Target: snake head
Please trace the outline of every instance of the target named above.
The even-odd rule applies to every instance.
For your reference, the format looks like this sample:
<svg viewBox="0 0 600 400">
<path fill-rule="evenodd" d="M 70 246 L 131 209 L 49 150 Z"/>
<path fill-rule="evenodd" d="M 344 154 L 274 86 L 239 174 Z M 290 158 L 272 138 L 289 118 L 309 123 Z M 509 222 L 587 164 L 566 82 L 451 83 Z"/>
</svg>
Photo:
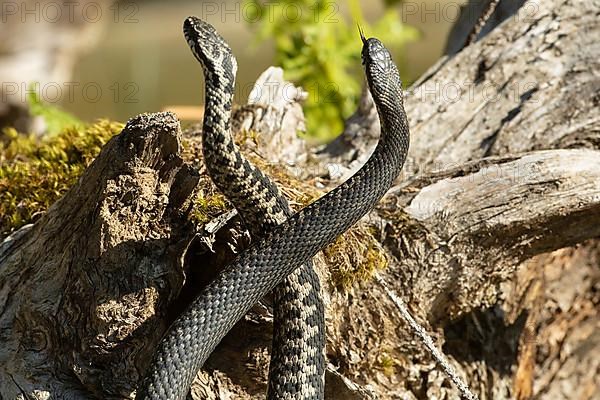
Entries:
<svg viewBox="0 0 600 400">
<path fill-rule="evenodd" d="M 224 39 L 220 36 L 212 25 L 196 17 L 190 16 L 184 22 L 183 30 L 186 39 L 194 55 L 199 60 L 206 74 L 223 74 L 227 75 L 232 73 L 234 77 L 237 70 L 237 62 L 229 46 Z"/>
<path fill-rule="evenodd" d="M 361 54 L 362 64 L 364 65 L 367 79 L 372 95 L 384 94 L 392 91 L 394 92 L 401 88 L 401 82 L 398 69 L 393 61 L 391 54 L 381 41 L 375 38 L 366 39 L 361 35 L 363 46 Z"/>
<path fill-rule="evenodd" d="M 368 68 L 376 68 L 384 72 L 393 62 L 391 55 L 387 49 L 380 40 L 373 38 L 366 39 L 362 36 L 363 46 L 361 54 L 362 62 L 363 65 Z"/>
</svg>

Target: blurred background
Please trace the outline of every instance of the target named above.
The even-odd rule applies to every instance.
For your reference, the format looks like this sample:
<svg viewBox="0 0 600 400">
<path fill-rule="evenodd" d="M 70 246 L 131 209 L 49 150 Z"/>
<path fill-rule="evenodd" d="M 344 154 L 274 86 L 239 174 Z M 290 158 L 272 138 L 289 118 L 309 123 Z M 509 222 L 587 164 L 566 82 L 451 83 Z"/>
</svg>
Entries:
<svg viewBox="0 0 600 400">
<path fill-rule="evenodd" d="M 306 107 L 308 134 L 321 141 L 329 140 L 341 131 L 343 119 L 353 111 L 363 83 L 359 57 L 361 45 L 356 27 L 358 21 L 368 36 L 377 36 L 391 48 L 406 86 L 417 78 L 443 54 L 447 36 L 464 0 L 456 3 L 432 0 L 408 1 L 358 0 L 321 1 L 249 0 L 219 1 L 156 0 L 122 1 L 99 0 L 91 1 L 6 1 L 2 2 L 0 33 L 0 71 L 2 99 L 0 106 L 0 126 L 14 126 L 20 132 L 47 133 L 49 124 L 38 117 L 52 115 L 85 122 L 103 118 L 124 121 L 138 113 L 168 109 L 174 110 L 184 120 L 200 119 L 203 100 L 203 82 L 201 68 L 191 53 L 181 31 L 182 21 L 189 15 L 195 15 L 212 23 L 230 44 L 238 59 L 237 102 L 244 104 L 256 77 L 270 65 L 283 65 L 288 79 L 306 88 L 310 94 Z"/>
</svg>

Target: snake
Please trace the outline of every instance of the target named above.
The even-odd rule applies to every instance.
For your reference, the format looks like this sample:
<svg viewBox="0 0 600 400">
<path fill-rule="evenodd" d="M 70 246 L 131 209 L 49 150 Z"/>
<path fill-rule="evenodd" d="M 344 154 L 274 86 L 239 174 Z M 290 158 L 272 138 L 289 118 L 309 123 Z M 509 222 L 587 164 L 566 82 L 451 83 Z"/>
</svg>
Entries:
<svg viewBox="0 0 600 400">
<path fill-rule="evenodd" d="M 218 344 L 232 328 L 259 300 L 272 291 L 299 268 L 307 269 L 313 257 L 370 211 L 385 194 L 399 175 L 406 160 L 409 144 L 409 126 L 403 104 L 402 85 L 399 72 L 389 51 L 378 38 L 366 38 L 361 30 L 362 49 L 361 56 L 368 87 L 375 103 L 381 126 L 381 133 L 377 146 L 368 160 L 352 177 L 317 200 L 273 226 L 260 238 L 243 251 L 206 286 L 179 317 L 170 326 L 158 345 L 146 373 L 137 390 L 136 399 L 184 399 L 197 373 Z M 184 23 L 184 33 L 189 45 L 204 69 L 207 88 L 225 84 L 225 92 L 219 91 L 211 93 L 213 104 L 217 106 L 213 113 L 206 115 L 203 127 L 208 123 L 227 127 L 228 110 L 222 107 L 232 101 L 228 93 L 233 90 L 236 62 L 228 46 L 211 25 L 195 17 L 189 17 Z M 270 193 L 268 197 L 282 209 L 281 214 L 286 214 L 277 195 Z M 291 382 L 296 371 L 282 368 L 280 374 L 288 374 L 287 380 Z M 282 392 L 269 394 L 275 398 L 293 398 Z M 234 156 L 240 170 L 245 169 L 240 158 Z M 304 365 L 303 370 L 318 369 L 318 365 Z M 219 136 L 221 141 L 228 142 L 227 138 Z M 270 185 L 263 184 L 265 192 Z M 316 287 L 307 289 L 316 293 Z M 321 394 L 314 393 L 315 400 Z M 210 122 L 211 117 L 218 120 Z"/>
<path fill-rule="evenodd" d="M 196 18 L 190 18 L 185 22 L 184 33 L 193 54 L 203 67 L 205 84 L 205 110 L 202 129 L 202 149 L 207 170 L 212 180 L 218 188 L 235 207 L 251 234 L 253 240 L 258 240 L 274 227 L 286 220 L 293 214 L 286 199 L 272 181 L 246 158 L 236 146 L 230 128 L 237 62 L 230 47 L 211 25 Z M 325 320 L 319 278 L 311 262 L 307 262 L 289 275 L 283 284 L 277 286 L 273 293 L 273 305 L 274 329 L 267 391 L 269 399 L 321 400 L 324 396 L 325 348 Z M 207 58 L 206 53 L 222 61 L 213 63 Z"/>
</svg>

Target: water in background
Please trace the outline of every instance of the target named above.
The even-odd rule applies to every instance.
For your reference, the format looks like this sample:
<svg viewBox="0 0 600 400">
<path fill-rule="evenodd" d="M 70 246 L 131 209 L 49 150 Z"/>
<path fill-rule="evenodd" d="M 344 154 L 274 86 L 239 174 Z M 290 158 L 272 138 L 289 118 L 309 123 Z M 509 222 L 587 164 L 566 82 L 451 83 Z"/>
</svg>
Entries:
<svg viewBox="0 0 600 400">
<path fill-rule="evenodd" d="M 191 106 L 197 107 L 203 103 L 203 84 L 201 68 L 191 53 L 182 35 L 182 22 L 189 14 L 202 17 L 214 25 L 230 44 L 238 60 L 237 101 L 244 101 L 252 84 L 260 73 L 273 62 L 272 43 L 266 42 L 256 46 L 251 25 L 243 20 L 242 0 L 230 1 L 179 1 L 141 1 L 120 7 L 118 16 L 112 15 L 104 30 L 100 42 L 79 60 L 75 67 L 74 80 L 83 86 L 89 82 L 104 92 L 93 101 L 85 98 L 83 91 L 76 91 L 75 98 L 62 104 L 63 108 L 86 120 L 104 117 L 124 121 L 137 113 L 155 111 L 175 106 L 181 111 Z M 442 53 L 447 34 L 453 21 L 452 15 L 463 1 L 454 4 L 453 9 L 443 9 L 445 2 L 430 0 L 414 2 L 405 2 L 399 6 L 404 12 L 402 19 L 422 32 L 421 40 L 407 46 L 404 54 L 395 54 L 396 59 L 404 64 L 410 76 L 402 77 L 405 82 L 413 81 L 438 59 Z M 375 21 L 383 14 L 382 1 L 364 0 L 362 9 L 368 21 Z"/>
</svg>

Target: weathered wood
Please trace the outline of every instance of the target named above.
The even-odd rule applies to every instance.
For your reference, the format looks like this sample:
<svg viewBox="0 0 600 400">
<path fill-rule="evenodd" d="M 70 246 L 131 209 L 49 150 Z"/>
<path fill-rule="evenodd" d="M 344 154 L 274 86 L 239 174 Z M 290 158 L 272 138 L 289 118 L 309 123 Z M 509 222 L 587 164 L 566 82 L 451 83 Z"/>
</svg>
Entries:
<svg viewBox="0 0 600 400">
<path fill-rule="evenodd" d="M 378 273 L 403 296 L 423 323 L 442 328 L 466 313 L 495 306 L 501 293 L 500 283 L 510 280 L 520 262 L 535 255 L 580 242 L 600 235 L 600 173 L 597 162 L 600 152 L 588 150 L 556 150 L 529 153 L 518 157 L 492 158 L 406 182 L 388 194 L 371 218 L 385 220 L 381 238 L 392 255 L 391 266 Z M 394 399 L 410 395 L 397 376 L 389 377 L 381 372 L 365 376 L 363 371 L 377 371 L 383 353 L 397 363 L 396 367 L 407 372 L 440 374 L 432 370 L 428 358 L 380 286 L 374 281 L 352 289 L 349 293 L 334 293 L 331 313 L 339 318 L 331 327 L 336 358 L 346 367 L 342 370 L 364 384 L 378 382 Z M 369 338 L 365 341 L 345 343 L 349 338 Z M 468 368 L 458 366 L 466 375 L 471 376 Z M 496 380 L 489 389 L 506 381 Z M 511 398 L 497 394 L 495 398 Z M 467 381 L 474 382 L 473 375 Z"/>
<path fill-rule="evenodd" d="M 198 181 L 198 174 L 182 166 L 179 122 L 172 113 L 140 115 L 130 121 L 121 134 L 111 140 L 73 188 L 49 209 L 39 221 L 2 247 L 0 262 L 0 392 L 3 399 L 36 398 L 86 399 L 95 395 L 101 398 L 129 396 L 132 382 L 137 380 L 157 340 L 156 327 L 164 329 L 167 320 L 156 320 L 155 310 L 164 310 L 178 293 L 183 283 L 182 258 L 194 228 L 183 223 L 180 214 L 186 212 L 186 202 Z"/>
<path fill-rule="evenodd" d="M 469 0 L 467 3 L 461 6 L 459 15 L 450 32 L 447 40 L 445 54 L 453 55 L 457 53 L 467 45 L 472 34 L 476 33 L 476 27 L 481 21 L 482 25 L 479 34 L 473 39 L 477 40 L 483 37 L 505 20 L 510 17 L 515 15 L 516 11 L 527 1 L 523 0 L 504 0 L 500 1 L 490 0 Z M 525 12 L 528 16 L 534 14 L 537 9 L 537 2 L 529 1 L 525 7 Z M 486 19 L 485 17 L 486 11 L 491 7 L 494 8 Z"/>
<path fill-rule="evenodd" d="M 598 312 L 578 312 L 578 303 L 598 310 L 598 300 L 589 289 L 562 288 L 567 293 L 561 313 L 563 329 L 553 323 L 552 313 L 540 311 L 552 304 L 556 294 L 542 287 L 527 293 L 547 278 L 544 268 L 532 268 L 548 255 L 520 265 L 523 258 L 598 236 L 583 220 L 597 223 L 597 206 L 555 223 L 535 217 L 534 213 L 552 213 L 555 191 L 564 182 L 553 178 L 533 184 L 527 197 L 514 196 L 519 182 L 507 186 L 502 169 L 510 163 L 522 163 L 524 151 L 564 148 L 599 148 L 598 90 L 600 86 L 600 47 L 597 43 L 599 2 L 534 1 L 517 16 L 510 17 L 490 34 L 453 57 L 445 57 L 412 87 L 406 101 L 412 133 L 410 159 L 402 182 L 371 219 L 378 222 L 382 216 L 392 222 L 384 230 L 383 239 L 392 255 L 392 266 L 381 273 L 409 303 L 424 324 L 429 324 L 444 347 L 461 364 L 456 366 L 482 398 L 503 399 L 535 395 L 542 399 L 589 397 L 598 394 L 599 381 L 588 372 L 599 370 L 600 349 L 588 327 L 600 319 Z M 337 312 L 342 316 L 334 343 L 340 343 L 346 337 L 370 337 L 342 347 L 339 356 L 345 374 L 356 377 L 358 382 L 382 385 L 381 392 L 395 398 L 454 398 L 456 391 L 443 387 L 444 378 L 430 363 L 392 306 L 384 306 L 383 291 L 370 283 L 337 300 Z M 357 169 L 372 147 L 379 129 L 368 97 L 343 134 L 327 151 L 323 162 L 337 161 L 343 168 L 351 158 L 350 170 Z M 585 188 L 594 181 L 599 158 L 592 152 L 584 165 L 592 174 L 570 189 L 575 203 L 558 210 L 558 215 L 573 212 L 585 201 Z M 586 280 L 583 288 L 593 287 L 598 264 L 581 262 L 586 259 L 597 260 L 597 245 L 591 243 L 571 253 Z M 394 360 L 393 375 L 387 376 L 381 366 L 381 357 Z M 570 338 L 569 346 L 541 340 L 549 335 Z M 568 280 L 569 269 L 558 265 L 552 279 Z M 488 182 L 470 174 L 487 164 Z M 533 163 L 516 175 L 530 171 L 538 175 L 540 164 Z M 558 362 L 561 353 L 574 357 L 571 363 Z M 505 193 L 486 190 L 496 181 Z M 533 219 L 520 221 L 514 217 L 524 213 Z M 591 191 L 587 198 L 597 203 L 597 192 Z M 535 353 L 542 354 L 542 363 L 536 366 Z M 546 247 L 561 235 L 565 241 Z M 494 321 L 483 328 L 476 320 Z M 559 169 L 569 171 L 567 158 Z M 530 340 L 537 330 L 540 340 Z M 531 198 L 540 195 L 541 205 Z M 478 159 L 494 156 L 482 164 Z M 433 201 L 434 191 L 442 197 Z M 432 218 L 427 224 L 418 218 Z M 498 231 L 486 231 L 494 225 Z"/>
<path fill-rule="evenodd" d="M 579 243 L 600 235 L 600 151 L 582 150 L 555 150 L 528 153 L 519 157 L 501 158 L 489 158 L 484 162 L 468 164 L 410 182 L 392 191 L 380 207 L 380 214 L 391 221 L 395 218 L 404 219 L 412 224 L 405 236 L 402 223 L 392 228 L 390 248 L 397 251 L 399 261 L 412 260 L 400 268 L 400 275 L 393 274 L 402 289 L 419 300 L 419 306 L 432 321 L 456 317 L 471 310 L 471 306 L 484 307 L 493 305 L 496 297 L 494 286 L 507 277 L 519 263 L 536 255 Z M 403 252 L 403 242 L 414 242 L 415 230 L 422 234 L 421 244 L 412 243 L 410 252 Z"/>
</svg>

